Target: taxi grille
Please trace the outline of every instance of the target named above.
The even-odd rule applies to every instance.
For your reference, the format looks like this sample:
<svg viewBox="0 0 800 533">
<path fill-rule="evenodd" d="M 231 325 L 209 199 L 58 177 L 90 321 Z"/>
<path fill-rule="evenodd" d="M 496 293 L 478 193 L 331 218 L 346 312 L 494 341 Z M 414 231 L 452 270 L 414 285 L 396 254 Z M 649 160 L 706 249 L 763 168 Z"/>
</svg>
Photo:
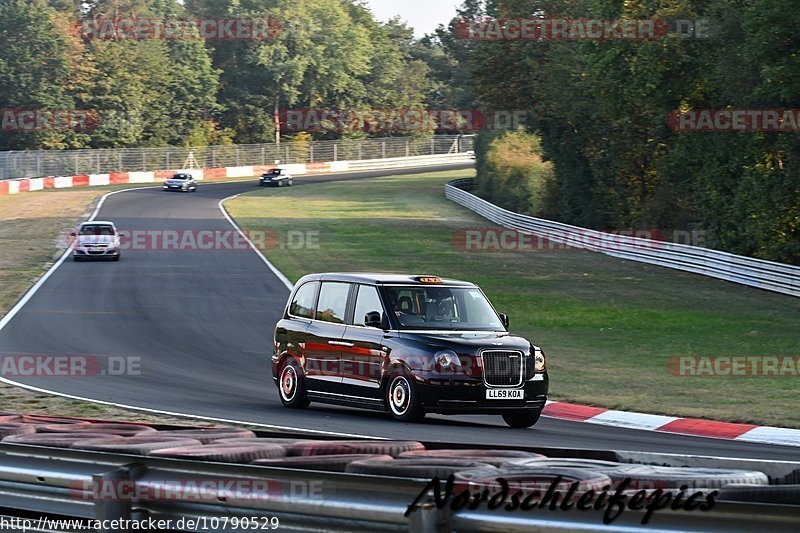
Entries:
<svg viewBox="0 0 800 533">
<path fill-rule="evenodd" d="M 523 373 L 524 358 L 522 352 L 514 351 L 488 350 L 481 353 L 484 372 L 484 381 L 488 386 L 501 387 L 511 387 L 521 385 Z"/>
</svg>

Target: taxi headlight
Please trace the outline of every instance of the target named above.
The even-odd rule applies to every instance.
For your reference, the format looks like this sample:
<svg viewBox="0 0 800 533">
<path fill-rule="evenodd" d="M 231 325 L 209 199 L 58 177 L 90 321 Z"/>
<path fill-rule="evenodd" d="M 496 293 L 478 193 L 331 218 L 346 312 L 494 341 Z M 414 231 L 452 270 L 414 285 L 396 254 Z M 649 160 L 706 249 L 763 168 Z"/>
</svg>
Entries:
<svg viewBox="0 0 800 533">
<path fill-rule="evenodd" d="M 461 363 L 456 353 L 452 350 L 447 349 L 438 351 L 434 355 L 434 360 L 436 364 L 439 369 L 445 369 L 460 366 Z"/>
<path fill-rule="evenodd" d="M 533 360 L 534 358 L 534 367 L 537 372 L 541 372 L 545 370 L 546 366 L 546 360 L 545 355 L 541 349 L 537 347 L 534 347 Z"/>
</svg>

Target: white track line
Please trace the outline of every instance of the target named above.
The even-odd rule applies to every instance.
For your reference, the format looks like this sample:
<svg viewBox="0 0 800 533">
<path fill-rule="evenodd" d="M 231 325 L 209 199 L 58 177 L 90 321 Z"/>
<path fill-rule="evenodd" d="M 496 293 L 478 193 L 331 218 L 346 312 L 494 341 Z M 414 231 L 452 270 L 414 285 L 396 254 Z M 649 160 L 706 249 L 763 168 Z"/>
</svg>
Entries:
<svg viewBox="0 0 800 533">
<path fill-rule="evenodd" d="M 223 215 L 227 220 L 247 242 L 251 248 L 267 266 L 277 278 L 282 281 L 290 292 L 294 286 L 287 277 L 274 266 L 255 245 L 232 218 L 224 206 L 224 202 L 228 200 L 233 199 L 241 195 L 241 193 L 224 198 L 218 202 L 218 206 Z"/>
<path fill-rule="evenodd" d="M 140 407 L 131 405 L 88 398 L 45 389 L 10 380 L 0 375 L 0 382 L 37 392 L 99 404 L 154 414 L 179 417 L 231 424 L 241 424 L 274 430 L 289 431 L 299 431 L 321 435 L 330 436 L 356 438 L 368 438 L 385 440 L 384 437 L 371 436 L 283 426 L 220 418 Z M 68 247 L 65 252 L 51 267 L 25 294 L 9 312 L 0 321 L 0 332 L 36 293 L 56 270 L 69 256 L 71 251 Z M 227 220 L 247 241 L 251 247 L 277 277 L 291 290 L 292 284 L 278 269 L 274 267 L 242 231 L 229 215 L 222 204 L 226 200 L 239 196 L 238 194 L 219 201 L 218 206 Z M 94 220 L 108 197 L 114 194 L 150 188 L 158 188 L 162 186 L 148 186 L 146 187 L 137 187 L 108 192 L 100 200 L 87 221 Z M 236 182 L 218 182 L 219 184 Z"/>
</svg>

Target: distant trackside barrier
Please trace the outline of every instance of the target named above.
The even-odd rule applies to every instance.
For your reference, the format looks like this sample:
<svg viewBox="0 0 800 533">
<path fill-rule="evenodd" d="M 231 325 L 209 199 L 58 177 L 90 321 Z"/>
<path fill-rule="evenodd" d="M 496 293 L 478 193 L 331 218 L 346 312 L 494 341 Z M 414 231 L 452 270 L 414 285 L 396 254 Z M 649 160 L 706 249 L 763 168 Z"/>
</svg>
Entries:
<svg viewBox="0 0 800 533">
<path fill-rule="evenodd" d="M 746 257 L 716 250 L 682 244 L 657 241 L 635 237 L 611 234 L 515 213 L 497 206 L 469 192 L 475 185 L 475 179 L 453 180 L 445 186 L 445 194 L 447 198 L 477 213 L 500 226 L 539 236 L 553 242 L 600 252 L 615 257 L 703 275 L 766 290 L 800 297 L 800 267 Z"/>
</svg>

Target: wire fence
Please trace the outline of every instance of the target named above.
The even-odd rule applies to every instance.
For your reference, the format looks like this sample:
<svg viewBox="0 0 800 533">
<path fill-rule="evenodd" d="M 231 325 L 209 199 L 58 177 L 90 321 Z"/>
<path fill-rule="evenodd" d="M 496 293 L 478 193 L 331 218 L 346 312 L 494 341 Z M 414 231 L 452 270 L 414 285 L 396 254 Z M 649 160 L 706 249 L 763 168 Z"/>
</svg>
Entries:
<svg viewBox="0 0 800 533">
<path fill-rule="evenodd" d="M 473 150 L 473 135 L 435 135 L 428 137 L 394 137 L 353 140 L 335 140 L 242 145 L 223 145 L 189 148 L 176 147 L 22 151 L 0 152 L 0 179 L 79 175 L 192 168 L 212 168 L 255 165 L 307 163 L 335 161 L 347 161 L 461 153 Z"/>
</svg>

